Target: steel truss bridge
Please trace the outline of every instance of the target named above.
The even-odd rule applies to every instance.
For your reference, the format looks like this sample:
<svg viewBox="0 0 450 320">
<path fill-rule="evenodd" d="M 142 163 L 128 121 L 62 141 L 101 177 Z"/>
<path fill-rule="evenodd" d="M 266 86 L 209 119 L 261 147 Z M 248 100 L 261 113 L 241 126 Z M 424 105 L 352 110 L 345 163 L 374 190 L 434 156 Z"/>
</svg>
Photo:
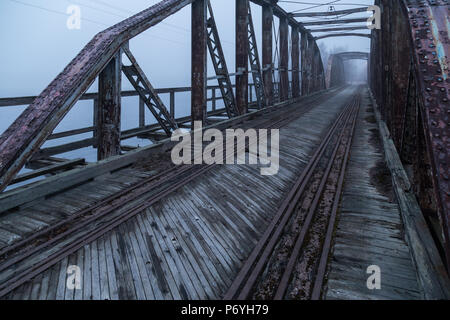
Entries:
<svg viewBox="0 0 450 320">
<path fill-rule="evenodd" d="M 447 0 L 375 0 L 381 11 L 382 28 L 367 33 L 366 18 L 331 19 L 327 17 L 367 12 L 367 7 L 332 12 L 288 13 L 273 0 L 236 0 L 235 22 L 236 28 L 235 71 L 228 68 L 214 14 L 214 0 L 165 0 L 97 34 L 38 97 L 0 98 L 0 109 L 29 105 L 0 137 L 0 297 L 4 299 L 422 299 L 449 299 L 450 252 L 449 123 L 449 6 Z M 259 165 L 229 166 L 206 164 L 173 166 L 169 156 L 174 144 L 169 138 L 178 128 L 192 129 L 195 121 L 202 121 L 208 129 L 253 128 L 280 129 L 280 168 L 277 176 L 260 176 Z M 155 88 L 134 55 L 131 40 L 189 5 L 192 11 L 191 86 L 183 88 Z M 324 66 L 317 41 L 324 38 L 356 36 L 370 38 L 370 52 L 336 52 Z M 93 126 L 68 131 L 54 132 L 61 121 L 78 101 L 93 101 Z M 121 131 L 122 97 L 137 97 L 139 102 L 139 125 L 134 129 Z M 368 85 L 346 84 L 346 60 L 367 60 Z M 366 288 L 366 270 L 371 265 L 379 265 L 385 281 L 379 291 Z M 190 116 L 175 118 L 176 94 L 189 92 L 192 99 Z M 70 159 L 60 155 L 84 148 L 96 148 L 98 162 L 88 164 L 84 158 Z M 67 267 L 73 265 L 82 269 L 82 289 L 66 288 Z M 262 31 L 255 30 L 250 2 L 262 8 Z M 120 143 L 134 136 L 153 141 L 149 147 L 138 147 Z M 72 138 L 71 142 L 44 148 L 45 141 Z M 122 91 L 122 78 L 126 78 L 135 90 Z M 207 60 L 212 60 L 214 75 L 208 77 Z M 98 92 L 86 93 L 97 79 Z M 146 108 L 152 113 L 152 125 L 145 117 Z M 320 18 L 311 22 L 300 22 L 306 17 Z M 249 157 L 251 140 L 243 148 Z M 90 134 L 88 139 L 76 139 L 81 134 Z M 169 106 L 160 96 L 169 95 Z M 273 28 L 276 18 L 279 22 L 278 32 Z M 361 22 L 362 26 L 342 26 Z"/>
</svg>

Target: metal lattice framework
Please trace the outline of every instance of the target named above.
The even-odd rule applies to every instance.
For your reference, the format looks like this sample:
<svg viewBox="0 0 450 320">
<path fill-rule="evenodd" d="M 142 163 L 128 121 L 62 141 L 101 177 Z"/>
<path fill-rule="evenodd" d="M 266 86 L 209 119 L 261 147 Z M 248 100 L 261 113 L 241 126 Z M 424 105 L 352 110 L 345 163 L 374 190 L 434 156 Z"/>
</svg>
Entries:
<svg viewBox="0 0 450 320">
<path fill-rule="evenodd" d="M 236 101 L 233 93 L 233 89 L 225 58 L 219 36 L 215 20 L 211 3 L 208 0 L 208 7 L 209 17 L 207 21 L 208 35 L 208 47 L 215 71 L 217 79 L 228 115 L 231 118 L 239 115 L 239 111 L 236 107 Z"/>
<path fill-rule="evenodd" d="M 153 87 L 127 46 L 123 46 L 123 50 L 132 64 L 128 66 L 122 64 L 122 70 L 128 79 L 148 108 L 157 120 L 166 134 L 169 135 L 179 127 L 176 122 L 172 117 Z"/>
<path fill-rule="evenodd" d="M 256 35 L 255 33 L 252 15 L 250 5 L 248 5 L 248 37 L 249 43 L 248 47 L 249 51 L 250 71 L 252 73 L 253 81 L 255 88 L 257 99 L 257 104 L 258 110 L 266 106 L 266 101 L 264 85 L 260 60 L 257 47 Z"/>
<path fill-rule="evenodd" d="M 223 111 L 215 111 L 216 98 L 214 89 L 212 99 L 207 98 L 207 53 L 209 49 L 225 108 L 228 117 L 235 117 L 248 111 L 249 94 L 254 86 L 256 94 L 256 108 L 262 108 L 273 102 L 274 84 L 270 76 L 273 71 L 272 47 L 264 39 L 272 41 L 272 23 L 274 15 L 283 21 L 283 34 L 277 40 L 283 70 L 279 70 L 282 79 L 280 101 L 288 100 L 289 77 L 288 73 L 293 71 L 295 79 L 299 69 L 287 70 L 289 58 L 288 27 L 294 29 L 292 41 L 297 42 L 300 35 L 309 39 L 308 53 L 311 66 L 307 79 L 301 81 L 309 85 L 304 95 L 324 88 L 323 69 L 316 44 L 309 31 L 273 1 L 263 0 L 251 0 L 262 7 L 270 21 L 263 29 L 263 43 L 270 48 L 262 50 L 262 58 L 265 68 L 261 66 L 249 0 L 236 0 L 236 74 L 230 74 L 227 67 L 212 9 L 208 0 L 165 0 L 97 34 L 48 87 L 44 90 L 0 137 L 0 190 L 4 190 L 22 168 L 32 161 L 79 148 L 90 146 L 97 148 L 99 160 L 120 154 L 122 147 L 120 143 L 124 136 L 120 129 L 121 109 L 121 97 L 127 94 L 121 91 L 122 71 L 135 89 L 134 94 L 140 98 L 140 128 L 129 133 L 150 137 L 168 136 L 180 126 L 174 118 L 175 91 L 170 91 L 170 110 L 166 107 L 128 47 L 130 40 L 188 5 L 192 4 L 192 67 L 191 106 L 190 124 L 198 120 L 206 121 L 209 115 L 221 115 Z M 52 132 L 77 101 L 85 98 L 87 90 L 98 77 L 100 90 L 94 97 L 94 127 L 58 134 L 66 136 L 93 131 L 93 138 L 45 149 L 40 149 L 47 139 L 58 137 Z M 145 105 L 157 121 L 157 126 L 145 126 Z M 299 81 L 293 80 L 294 98 L 300 94 Z M 127 55 L 130 65 L 123 64 L 122 59 L 123 52 Z M 207 112 L 208 101 L 213 101 L 213 111 Z M 300 54 L 293 52 L 291 59 L 300 60 Z M 248 74 L 252 73 L 253 83 L 248 83 Z M 236 77 L 235 85 L 231 80 L 232 75 Z M 184 126 L 186 119 L 179 119 Z M 301 58 L 308 56 L 302 51 Z M 299 66 L 299 60 L 292 63 Z"/>
<path fill-rule="evenodd" d="M 373 93 L 381 109 L 381 113 L 391 133 L 393 141 L 400 153 L 412 184 L 412 188 L 428 221 L 433 225 L 433 219 L 440 226 L 435 230 L 447 259 L 447 266 L 450 265 L 450 238 L 449 221 L 450 215 L 449 158 L 449 115 L 448 94 L 450 89 L 449 68 L 449 54 L 450 44 L 448 26 L 448 1 L 432 0 L 425 1 L 407 0 L 393 2 L 384 0 L 375 2 L 382 8 L 383 29 L 372 31 L 372 44 L 370 60 L 370 82 Z"/>
</svg>

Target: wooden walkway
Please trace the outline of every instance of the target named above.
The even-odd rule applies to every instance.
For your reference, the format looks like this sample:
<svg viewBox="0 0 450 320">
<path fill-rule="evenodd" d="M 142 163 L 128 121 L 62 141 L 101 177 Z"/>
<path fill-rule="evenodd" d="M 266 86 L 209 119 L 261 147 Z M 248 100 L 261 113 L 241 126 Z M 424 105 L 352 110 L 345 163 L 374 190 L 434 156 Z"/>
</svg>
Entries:
<svg viewBox="0 0 450 320">
<path fill-rule="evenodd" d="M 373 108 L 366 93 L 364 97 L 357 124 L 346 176 L 330 272 L 328 278 L 328 290 L 326 294 L 326 299 L 423 299 L 419 288 L 416 270 L 411 257 L 411 253 L 405 238 L 403 223 L 391 184 L 391 176 L 384 160 L 383 149 Z M 381 290 L 368 290 L 366 283 L 368 277 L 367 268 L 373 265 L 379 266 L 381 270 Z"/>
<path fill-rule="evenodd" d="M 262 176 L 257 165 L 225 165 L 212 168 L 152 205 L 145 204 L 153 191 L 132 200 L 129 204 L 112 211 L 77 233 L 15 266 L 0 271 L 0 282 L 21 270 L 26 270 L 55 252 L 123 213 L 129 207 L 144 204 L 144 209 L 123 223 L 54 264 L 29 281 L 7 294 L 3 299 L 113 300 L 124 299 L 218 299 L 222 298 L 270 222 L 295 181 L 304 169 L 329 128 L 355 91 L 356 87 L 346 87 L 297 118 L 280 129 L 280 170 L 275 176 Z M 391 186 L 391 178 L 384 162 L 383 148 L 378 135 L 378 128 L 368 96 L 364 94 L 356 126 L 337 225 L 337 230 L 329 263 L 323 298 L 328 299 L 422 299 L 423 295 L 405 235 L 404 225 Z M 0 250 L 66 218 L 93 204 L 165 169 L 154 164 L 168 163 L 167 154 L 157 161 L 140 162 L 121 170 L 98 177 L 94 180 L 0 214 Z M 366 285 L 368 275 L 366 271 L 371 264 L 381 267 L 381 290 L 369 290 Z M 69 266 L 78 266 L 81 277 L 81 289 L 71 289 L 66 286 Z"/>
<path fill-rule="evenodd" d="M 258 166 L 221 166 L 214 168 L 110 232 L 64 259 L 28 283 L 16 289 L 6 298 L 15 299 L 216 299 L 222 296 L 265 229 L 294 179 L 305 166 L 314 148 L 320 143 L 323 134 L 354 91 L 354 88 L 347 88 L 328 101 L 317 106 L 311 111 L 281 129 L 280 138 L 284 142 L 280 147 L 280 170 L 276 176 L 261 176 Z M 49 202 L 36 203 L 25 210 L 28 216 L 45 221 L 47 216 L 59 214 L 60 208 L 73 209 L 81 206 L 79 199 L 85 199 L 89 202 L 90 197 L 98 197 L 120 190 L 120 184 L 132 183 L 137 176 L 149 173 L 130 168 L 118 172 L 90 183 L 89 188 L 85 189 L 85 185 L 57 195 Z M 82 290 L 70 290 L 66 288 L 67 268 L 70 264 L 81 267 L 83 281 Z M 12 213 L 0 220 L 12 217 Z"/>
</svg>

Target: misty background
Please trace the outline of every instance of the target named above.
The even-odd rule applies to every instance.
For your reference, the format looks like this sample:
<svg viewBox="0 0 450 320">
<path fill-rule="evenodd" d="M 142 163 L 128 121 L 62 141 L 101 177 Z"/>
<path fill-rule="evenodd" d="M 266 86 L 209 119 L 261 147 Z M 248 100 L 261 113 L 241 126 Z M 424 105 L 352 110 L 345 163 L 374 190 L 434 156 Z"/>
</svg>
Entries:
<svg viewBox="0 0 450 320">
<path fill-rule="evenodd" d="M 45 88 L 64 68 L 91 39 L 97 33 L 159 2 L 158 0 L 0 0 L 0 38 L 2 45 L 0 52 L 1 69 L 0 76 L 0 98 L 39 95 Z M 130 41 L 130 48 L 152 84 L 156 88 L 179 87 L 190 86 L 191 55 L 190 44 L 191 7 L 187 6 L 174 15 L 148 30 Z M 235 0 L 211 0 L 218 29 L 230 74 L 235 71 Z M 340 10 L 372 5 L 374 0 L 356 0 L 318 1 L 279 1 L 279 5 L 288 12 L 305 12 L 328 11 L 332 5 L 335 10 Z M 370 39 L 358 37 L 341 37 L 318 40 L 325 68 L 330 54 L 347 51 L 359 51 L 370 52 Z M 81 101 L 76 104 L 54 131 L 58 132 L 92 126 L 93 118 L 93 110 L 92 101 Z M 138 127 L 138 97 L 122 98 L 122 130 Z M 27 106 L 0 108 L 0 132 L 4 132 Z M 348 80 L 354 82 L 365 81 L 366 63 L 361 61 L 350 61 L 345 67 L 352 72 L 348 76 Z M 66 10 L 71 4 L 81 7 L 81 30 L 69 30 L 66 25 L 69 15 Z M 176 93 L 176 118 L 190 114 L 190 93 Z M 254 24 L 257 36 L 259 53 L 261 54 L 261 8 L 251 3 Z M 96 161 L 96 151 L 92 148 L 87 148 L 58 156 L 67 158 L 84 157 L 88 161 Z M 45 147 L 88 138 L 93 135 L 89 133 L 67 138 L 53 140 L 46 142 Z M 150 141 L 134 138 L 122 143 L 128 145 L 148 145 Z M 299 20 L 303 22 L 337 18 L 332 17 L 303 18 Z M 122 90 L 132 90 L 131 86 L 123 75 Z M 155 123 L 153 116 L 146 109 L 146 124 Z M 350 18 L 369 17 L 369 13 L 352 14 Z M 208 60 L 208 76 L 214 76 L 214 69 Z M 167 107 L 169 103 L 169 95 L 160 95 Z M 98 85 L 96 81 L 87 92 L 96 92 Z M 278 32 L 278 18 L 274 17 L 275 31 Z M 217 85 L 217 80 L 210 80 L 207 85 Z M 310 27 L 310 29 L 334 26 L 332 25 Z M 369 33 L 368 29 L 356 32 Z M 315 37 L 322 34 L 314 32 Z M 224 105 L 218 101 L 218 106 Z"/>
</svg>

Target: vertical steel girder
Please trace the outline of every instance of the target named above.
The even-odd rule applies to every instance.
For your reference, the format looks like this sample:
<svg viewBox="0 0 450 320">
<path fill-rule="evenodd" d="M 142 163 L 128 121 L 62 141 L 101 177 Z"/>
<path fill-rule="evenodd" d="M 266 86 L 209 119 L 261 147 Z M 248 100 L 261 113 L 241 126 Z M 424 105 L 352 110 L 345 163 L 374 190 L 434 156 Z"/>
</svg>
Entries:
<svg viewBox="0 0 450 320">
<path fill-rule="evenodd" d="M 207 21 L 208 41 L 208 47 L 217 78 L 218 83 L 228 116 L 230 118 L 234 117 L 239 115 L 239 111 L 236 106 L 236 101 L 234 96 L 233 89 L 228 70 L 225 58 L 221 44 L 211 4 L 209 0 L 208 1 L 208 5 L 209 17 Z"/>
<path fill-rule="evenodd" d="M 307 80 L 307 53 L 308 41 L 308 37 L 306 32 L 302 32 L 301 35 L 301 94 L 303 95 L 307 95 L 308 93 L 308 84 L 306 78 Z"/>
<path fill-rule="evenodd" d="M 207 0 L 195 0 L 192 4 L 192 12 L 191 21 L 192 19 L 191 34 L 191 84 L 191 109 L 192 129 L 195 121 L 199 121 L 206 122 L 207 106 L 207 25 Z"/>
<path fill-rule="evenodd" d="M 320 56 L 318 48 L 315 42 L 314 44 L 313 51 L 312 70 L 312 92 L 316 92 L 318 89 L 319 67 L 319 62 Z"/>
<path fill-rule="evenodd" d="M 426 142 L 426 147 L 431 164 L 433 174 L 432 178 L 438 212 L 444 232 L 445 249 L 447 261 L 447 267 L 450 268 L 450 171 L 449 167 L 450 161 L 449 148 L 450 129 L 450 109 L 448 99 L 450 88 L 449 67 L 450 47 L 448 23 L 448 1 L 430 0 L 424 5 L 423 1 L 404 1 L 406 16 L 409 20 L 411 33 L 411 42 L 414 48 L 413 53 L 416 77 L 421 94 L 421 113 Z"/>
<path fill-rule="evenodd" d="M 169 112 L 144 73 L 129 49 L 126 44 L 123 48 L 123 50 L 132 64 L 128 66 L 122 65 L 122 69 L 127 78 L 139 95 L 158 122 L 166 134 L 170 136 L 172 132 L 178 128 L 176 121 L 171 116 Z"/>
<path fill-rule="evenodd" d="M 98 160 L 102 160 L 112 156 L 120 154 L 120 138 L 121 130 L 120 126 L 121 114 L 121 60 L 122 52 L 120 49 L 99 75 L 98 88 L 99 95 L 98 100 L 96 128 L 97 134 L 97 156 Z"/>
<path fill-rule="evenodd" d="M 289 62 L 289 49 L 288 51 L 289 43 L 288 35 L 289 31 L 289 26 L 287 18 L 280 18 L 280 62 L 279 66 L 280 80 L 280 101 L 284 101 L 288 100 L 289 84 L 288 64 Z"/>
<path fill-rule="evenodd" d="M 273 103 L 273 67 L 274 69 L 273 60 L 273 10 L 272 6 L 268 5 L 263 5 L 262 10 L 262 54 L 263 76 L 263 81 L 264 85 L 267 104 L 270 105 Z"/>
<path fill-rule="evenodd" d="M 248 109 L 248 53 L 249 49 L 248 28 L 248 10 L 249 5 L 248 0 L 236 0 L 236 74 L 236 104 L 238 109 L 241 114 L 247 113 Z"/>
<path fill-rule="evenodd" d="M 404 164 L 413 183 L 414 191 L 425 216 L 430 219 L 438 218 L 441 230 L 435 230 L 444 250 L 447 262 L 447 269 L 450 265 L 450 235 L 449 224 L 450 216 L 449 149 L 449 117 L 448 94 L 450 89 L 449 66 L 450 46 L 448 26 L 448 2 L 439 0 L 403 0 L 394 3 L 386 0 L 378 0 L 374 3 L 382 7 L 383 28 L 372 32 L 370 83 L 373 92 L 380 106 L 381 112 L 391 132 L 392 138 L 400 152 Z"/>
<path fill-rule="evenodd" d="M 338 54 L 333 54 L 329 56 L 327 71 L 326 80 L 326 88 L 331 88 L 337 86 L 343 85 L 345 82 L 345 74 L 343 62 L 341 58 Z"/>
<path fill-rule="evenodd" d="M 306 59 L 306 64 L 307 64 L 306 68 L 307 70 L 306 75 L 306 79 L 307 93 L 309 94 L 313 92 L 312 90 L 313 82 L 313 70 L 314 44 L 315 42 L 313 38 L 308 38 L 308 43 Z"/>
<path fill-rule="evenodd" d="M 292 61 L 292 97 L 295 98 L 299 97 L 300 93 L 300 75 L 299 71 L 300 55 L 299 49 L 300 51 L 299 42 L 299 31 L 297 27 L 292 27 L 291 31 L 292 41 L 291 57 Z"/>
<path fill-rule="evenodd" d="M 252 73 L 253 81 L 255 88 L 258 109 L 264 108 L 267 104 L 265 93 L 265 90 L 262 73 L 257 46 L 256 36 L 254 28 L 251 10 L 250 4 L 248 2 L 248 48 L 248 52 L 250 64 L 250 69 Z"/>
</svg>

